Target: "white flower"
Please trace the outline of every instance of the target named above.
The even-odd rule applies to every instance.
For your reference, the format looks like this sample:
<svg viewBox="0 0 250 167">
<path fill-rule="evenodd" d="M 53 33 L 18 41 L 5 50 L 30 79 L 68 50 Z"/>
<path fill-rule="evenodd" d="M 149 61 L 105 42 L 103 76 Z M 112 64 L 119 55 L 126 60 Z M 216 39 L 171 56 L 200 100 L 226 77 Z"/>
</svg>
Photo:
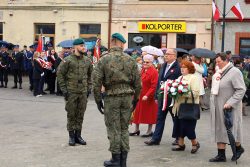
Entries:
<svg viewBox="0 0 250 167">
<path fill-rule="evenodd" d="M 180 79 L 176 79 L 176 82 L 179 83 L 180 81 Z"/>
<path fill-rule="evenodd" d="M 184 93 L 188 92 L 188 89 L 185 88 L 181 91 Z"/>
<path fill-rule="evenodd" d="M 183 90 L 184 87 L 181 85 L 179 85 L 178 88 L 178 90 Z"/>
<path fill-rule="evenodd" d="M 173 95 L 174 92 L 176 92 L 176 88 L 172 87 L 171 86 L 170 91 Z"/>
<path fill-rule="evenodd" d="M 182 81 L 182 85 L 185 85 L 183 86 L 187 85 L 187 82 L 186 81 Z"/>
<path fill-rule="evenodd" d="M 178 92 L 173 92 L 172 94 L 174 97 L 177 93 Z"/>
<path fill-rule="evenodd" d="M 178 86 L 178 83 L 175 82 L 171 85 L 174 87 Z"/>
</svg>

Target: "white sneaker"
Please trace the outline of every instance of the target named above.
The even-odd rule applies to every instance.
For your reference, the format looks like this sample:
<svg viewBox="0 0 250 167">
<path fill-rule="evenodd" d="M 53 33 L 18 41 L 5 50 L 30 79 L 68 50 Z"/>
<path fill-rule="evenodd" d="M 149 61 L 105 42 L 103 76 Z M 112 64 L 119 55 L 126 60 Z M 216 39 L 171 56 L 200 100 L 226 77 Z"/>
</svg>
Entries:
<svg viewBox="0 0 250 167">
<path fill-rule="evenodd" d="M 36 97 L 41 97 L 43 95 L 39 94 L 41 95 L 37 95 Z"/>
</svg>

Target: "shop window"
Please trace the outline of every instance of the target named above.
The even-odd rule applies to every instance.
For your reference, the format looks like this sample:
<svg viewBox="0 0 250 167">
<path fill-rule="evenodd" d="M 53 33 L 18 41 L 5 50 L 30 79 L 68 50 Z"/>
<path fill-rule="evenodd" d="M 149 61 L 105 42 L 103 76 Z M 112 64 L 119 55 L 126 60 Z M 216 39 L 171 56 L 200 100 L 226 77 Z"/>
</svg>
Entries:
<svg viewBox="0 0 250 167">
<path fill-rule="evenodd" d="M 149 45 L 154 46 L 158 48 L 161 48 L 162 44 L 162 37 L 163 35 L 161 34 L 156 34 L 140 33 L 129 33 L 128 36 L 128 46 L 129 48 L 140 47 Z M 166 35 L 166 34 L 164 35 L 165 37 Z"/>
<path fill-rule="evenodd" d="M 3 40 L 3 23 L 0 22 L 0 40 Z"/>
<path fill-rule="evenodd" d="M 184 48 L 182 49 L 190 50 L 196 47 L 196 35 L 194 34 L 177 34 L 177 38 L 176 43 L 177 41 L 176 47 L 179 48 Z"/>
<path fill-rule="evenodd" d="M 55 24 L 47 23 L 42 24 L 38 23 L 39 24 L 35 24 L 35 40 L 38 40 L 41 34 L 42 34 L 45 46 L 46 48 L 46 44 L 50 43 L 51 44 L 54 46 L 55 46 L 54 40 L 55 38 Z"/>
<path fill-rule="evenodd" d="M 99 37 L 100 37 L 101 31 L 101 24 L 80 24 L 80 37 L 83 38 Z"/>
<path fill-rule="evenodd" d="M 239 45 L 240 49 L 240 55 L 246 55 L 250 56 L 250 38 L 244 38 L 246 39 L 242 38 L 244 39 L 240 39 L 240 47 Z"/>
</svg>

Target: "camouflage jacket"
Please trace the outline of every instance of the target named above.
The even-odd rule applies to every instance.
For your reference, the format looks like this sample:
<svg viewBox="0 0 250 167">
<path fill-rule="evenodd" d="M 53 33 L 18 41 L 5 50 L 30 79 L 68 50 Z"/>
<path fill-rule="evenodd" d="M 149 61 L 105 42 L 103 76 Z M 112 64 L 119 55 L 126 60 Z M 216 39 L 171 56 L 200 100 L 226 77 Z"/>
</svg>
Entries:
<svg viewBox="0 0 250 167">
<path fill-rule="evenodd" d="M 61 62 L 58 68 L 57 75 L 59 85 L 63 93 L 75 93 L 79 94 L 84 93 L 91 89 L 91 76 L 93 68 L 91 61 L 86 56 L 82 56 L 78 57 L 76 55 L 72 54 L 64 59 L 65 61 L 66 62 Z"/>
<path fill-rule="evenodd" d="M 141 80 L 139 72 L 137 66 L 136 62 L 128 55 L 123 52 L 122 48 L 117 47 L 110 49 L 110 52 L 101 58 L 95 68 L 92 77 L 93 87 L 95 99 L 96 101 L 100 101 L 101 99 L 100 95 L 101 93 L 101 88 L 102 84 L 105 88 L 105 91 L 107 95 L 117 95 L 132 94 L 136 97 L 133 97 L 137 99 L 139 98 L 139 96 L 141 88 Z"/>
</svg>

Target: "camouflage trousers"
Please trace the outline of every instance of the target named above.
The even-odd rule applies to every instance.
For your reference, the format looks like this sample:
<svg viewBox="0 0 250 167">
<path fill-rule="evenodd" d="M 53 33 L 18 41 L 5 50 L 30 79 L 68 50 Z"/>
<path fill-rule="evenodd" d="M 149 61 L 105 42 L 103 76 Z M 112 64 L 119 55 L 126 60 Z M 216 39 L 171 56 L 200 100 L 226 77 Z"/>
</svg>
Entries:
<svg viewBox="0 0 250 167">
<path fill-rule="evenodd" d="M 65 109 L 67 112 L 67 130 L 70 131 L 77 130 L 81 130 L 82 128 L 83 119 L 87 104 L 87 93 L 85 94 L 71 94 L 73 93 L 69 94 L 68 101 L 66 101 L 66 104 Z"/>
<path fill-rule="evenodd" d="M 129 151 L 130 147 L 129 146 L 129 133 L 128 131 L 129 123 L 131 116 L 131 111 L 132 103 L 131 105 L 132 99 L 132 95 L 125 95 L 121 96 L 106 96 L 104 99 L 104 109 L 105 123 L 107 130 L 108 137 L 110 144 L 109 152 L 110 151 L 111 153 L 118 154 L 122 152 L 120 151 Z"/>
</svg>

